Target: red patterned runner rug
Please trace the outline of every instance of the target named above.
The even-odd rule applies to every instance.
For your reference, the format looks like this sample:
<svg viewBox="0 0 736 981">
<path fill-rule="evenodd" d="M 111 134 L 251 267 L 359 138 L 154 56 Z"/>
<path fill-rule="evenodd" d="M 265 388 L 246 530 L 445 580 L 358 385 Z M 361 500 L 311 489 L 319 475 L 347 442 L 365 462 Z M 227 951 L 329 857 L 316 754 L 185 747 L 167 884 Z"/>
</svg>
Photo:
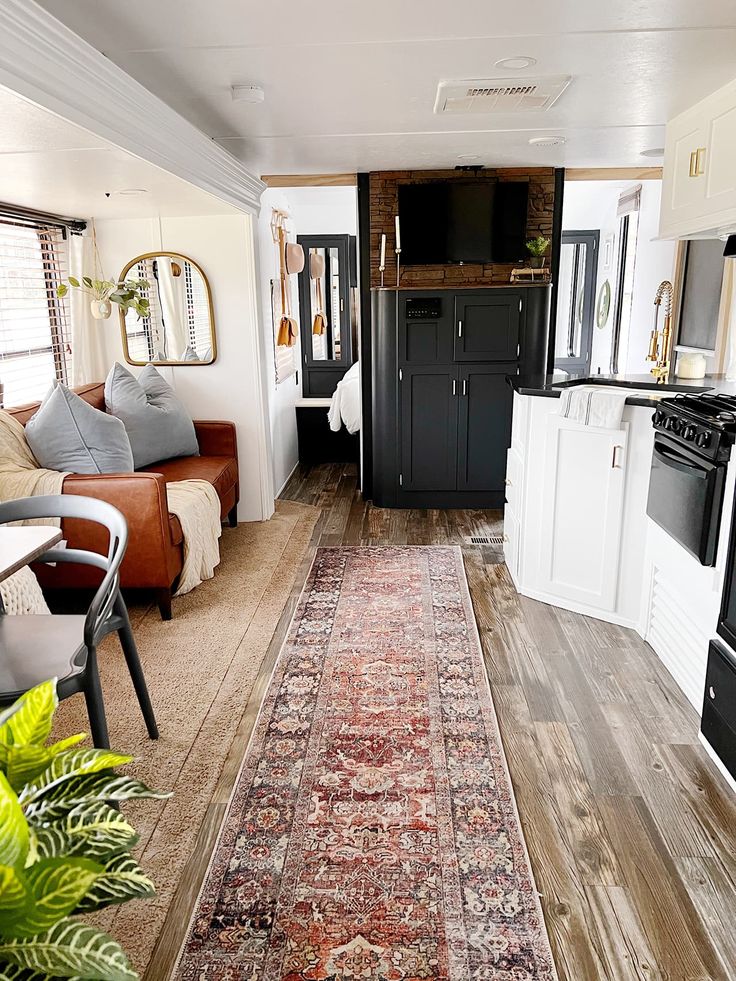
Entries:
<svg viewBox="0 0 736 981">
<path fill-rule="evenodd" d="M 459 547 L 334 547 L 319 550 L 267 691 L 174 976 L 185 981 L 424 981 L 431 978 L 452 981 L 552 981 L 556 975 L 514 800 L 481 652 Z"/>
</svg>

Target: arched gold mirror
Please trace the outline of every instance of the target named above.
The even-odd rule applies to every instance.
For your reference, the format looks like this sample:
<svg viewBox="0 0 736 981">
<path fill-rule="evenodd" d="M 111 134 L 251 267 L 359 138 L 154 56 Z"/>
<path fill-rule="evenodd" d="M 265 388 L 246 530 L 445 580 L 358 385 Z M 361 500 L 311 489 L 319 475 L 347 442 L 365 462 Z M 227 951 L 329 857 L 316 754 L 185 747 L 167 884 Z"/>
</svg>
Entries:
<svg viewBox="0 0 736 981">
<path fill-rule="evenodd" d="M 149 299 L 149 314 L 140 319 L 134 310 L 120 311 L 121 330 L 124 356 L 127 362 L 134 365 L 208 365 L 214 362 L 217 354 L 214 312 L 210 287 L 206 275 L 198 264 L 190 258 L 178 253 L 164 251 L 143 254 L 130 261 L 121 272 L 120 280 L 131 279 L 147 280 L 149 286 L 141 295 Z"/>
</svg>

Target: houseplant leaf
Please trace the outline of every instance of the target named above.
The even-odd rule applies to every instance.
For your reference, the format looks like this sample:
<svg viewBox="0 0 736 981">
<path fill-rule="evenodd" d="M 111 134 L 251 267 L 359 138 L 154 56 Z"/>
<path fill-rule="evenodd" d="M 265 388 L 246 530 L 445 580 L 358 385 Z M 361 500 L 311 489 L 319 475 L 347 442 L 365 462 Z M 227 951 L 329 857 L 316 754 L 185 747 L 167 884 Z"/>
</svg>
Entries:
<svg viewBox="0 0 736 981">
<path fill-rule="evenodd" d="M 0 769 L 4 770 L 12 787 L 18 792 L 45 771 L 56 756 L 72 747 L 86 738 L 86 734 L 82 733 L 68 738 L 47 747 L 32 744 L 1 747 L 4 751 L 4 758 L 0 759 Z"/>
<path fill-rule="evenodd" d="M 0 935 L 4 933 L 5 923 L 11 922 L 24 912 L 27 906 L 29 894 L 27 883 L 24 876 L 13 867 L 2 865 L 0 869 Z"/>
<path fill-rule="evenodd" d="M 103 861 L 120 852 L 130 850 L 139 838 L 137 832 L 125 819 L 121 812 L 102 801 L 92 801 L 77 806 L 53 824 L 32 830 L 36 852 L 41 857 L 82 854 L 96 861 Z"/>
<path fill-rule="evenodd" d="M 71 286 L 79 288 L 80 284 L 79 280 L 75 277 L 70 275 L 68 278 L 68 281 Z"/>
<path fill-rule="evenodd" d="M 0 941 L 0 961 L 7 961 L 14 965 L 54 977 L 96 979 L 100 981 L 136 981 L 137 977 L 121 947 L 109 936 L 96 929 L 70 919 L 64 919 L 45 933 L 29 938 Z"/>
<path fill-rule="evenodd" d="M 8 745 L 43 744 L 50 735 L 53 714 L 58 703 L 56 691 L 56 680 L 52 679 L 39 685 L 25 693 L 17 702 L 18 708 L 0 727 L 0 744 Z"/>
<path fill-rule="evenodd" d="M 70 778 L 50 788 L 43 788 L 32 801 L 24 801 L 25 816 L 31 824 L 36 825 L 45 822 L 52 822 L 67 814 L 75 807 L 94 799 L 100 799 L 110 801 L 120 801 L 138 798 L 165 799 L 169 797 L 170 793 L 157 793 L 150 790 L 143 784 L 135 779 L 109 772 L 105 772 Z"/>
<path fill-rule="evenodd" d="M 24 789 L 22 796 L 23 803 L 34 800 L 39 796 L 49 792 L 66 782 L 85 775 L 110 770 L 114 767 L 128 763 L 133 759 L 129 756 L 113 753 L 107 749 L 72 749 L 61 752 L 53 758 L 48 767 L 30 784 Z"/>
<path fill-rule="evenodd" d="M 33 937 L 48 930 L 74 910 L 102 872 L 101 866 L 85 858 L 52 858 L 41 860 L 27 869 L 25 875 L 29 898 L 28 908 L 21 920 L 10 921 L 2 931 L 6 937 L 21 938 Z"/>
<path fill-rule="evenodd" d="M 3 773 L 0 773 L 0 865 L 10 866 L 19 869 L 23 868 L 29 849 L 29 835 L 28 826 L 18 799 Z"/>
<path fill-rule="evenodd" d="M 128 854 L 114 856 L 106 863 L 101 873 L 89 890 L 80 901 L 76 913 L 90 912 L 113 904 L 117 904 L 136 899 L 141 899 L 154 895 L 156 889 L 151 879 L 146 876 L 135 860 Z"/>
</svg>

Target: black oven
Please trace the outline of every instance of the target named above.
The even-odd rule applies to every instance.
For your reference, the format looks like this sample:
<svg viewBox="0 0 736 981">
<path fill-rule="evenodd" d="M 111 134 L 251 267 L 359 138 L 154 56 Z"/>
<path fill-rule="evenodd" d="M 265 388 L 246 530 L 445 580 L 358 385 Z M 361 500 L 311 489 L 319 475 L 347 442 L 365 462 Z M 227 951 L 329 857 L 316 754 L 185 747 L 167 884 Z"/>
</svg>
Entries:
<svg viewBox="0 0 736 981">
<path fill-rule="evenodd" d="M 654 442 L 647 508 L 647 514 L 665 531 L 705 566 L 715 566 L 720 519 L 723 502 L 727 463 L 710 459 L 662 433 L 656 432 Z"/>
</svg>

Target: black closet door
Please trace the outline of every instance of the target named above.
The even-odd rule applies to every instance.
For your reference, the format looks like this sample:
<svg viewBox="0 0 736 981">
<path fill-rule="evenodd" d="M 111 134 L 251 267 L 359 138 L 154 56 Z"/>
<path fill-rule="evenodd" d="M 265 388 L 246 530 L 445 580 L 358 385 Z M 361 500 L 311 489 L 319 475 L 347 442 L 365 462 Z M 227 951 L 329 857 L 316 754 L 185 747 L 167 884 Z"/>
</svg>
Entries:
<svg viewBox="0 0 736 981">
<path fill-rule="evenodd" d="M 522 298 L 520 293 L 497 292 L 490 289 L 480 293 L 456 296 L 455 305 L 455 324 L 454 355 L 455 361 L 509 361 L 518 359 Z"/>
<path fill-rule="evenodd" d="M 459 405 L 458 490 L 498 492 L 503 491 L 506 466 L 506 452 L 510 442 L 513 391 L 506 380 L 507 375 L 517 373 L 516 363 L 464 366 L 459 369 Z"/>
<path fill-rule="evenodd" d="M 401 486 L 403 490 L 430 491 L 456 490 L 457 477 L 458 419 L 458 392 L 457 369 L 449 366 L 403 367 L 400 388 Z"/>
</svg>

